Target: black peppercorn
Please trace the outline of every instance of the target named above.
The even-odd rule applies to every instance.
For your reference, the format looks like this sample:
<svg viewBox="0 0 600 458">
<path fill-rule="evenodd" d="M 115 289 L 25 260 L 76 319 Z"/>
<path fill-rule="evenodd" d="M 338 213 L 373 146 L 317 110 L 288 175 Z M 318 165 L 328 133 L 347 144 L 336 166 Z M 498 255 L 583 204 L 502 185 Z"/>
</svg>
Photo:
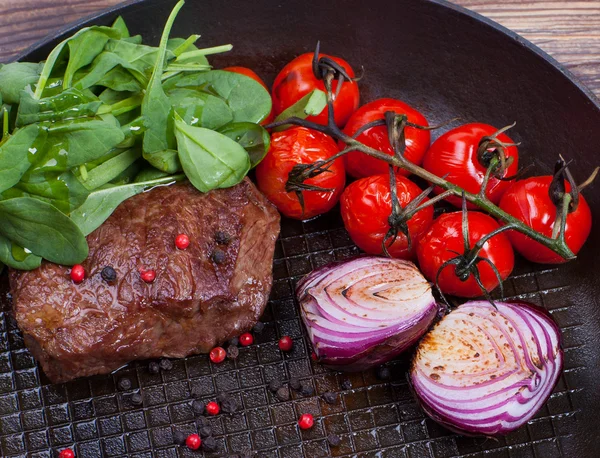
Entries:
<svg viewBox="0 0 600 458">
<path fill-rule="evenodd" d="M 220 245 L 226 245 L 230 243 L 231 239 L 231 237 L 225 232 L 221 231 L 217 231 L 215 234 L 215 242 Z"/>
<path fill-rule="evenodd" d="M 341 443 L 341 439 L 338 435 L 334 434 L 330 434 L 327 438 L 328 443 L 332 446 L 335 447 L 339 446 Z"/>
<path fill-rule="evenodd" d="M 231 398 L 227 398 L 221 402 L 221 411 L 224 413 L 231 414 L 235 413 L 238 409 L 238 404 L 235 399 Z"/>
<path fill-rule="evenodd" d="M 328 404 L 333 405 L 337 403 L 338 397 L 336 393 L 331 392 L 327 392 L 323 393 L 322 397 L 324 401 Z"/>
<path fill-rule="evenodd" d="M 167 359 L 161 359 L 159 363 L 159 366 L 161 370 L 165 371 L 169 371 L 173 368 L 173 364 L 171 360 Z"/>
<path fill-rule="evenodd" d="M 116 280 L 117 278 L 117 273 L 113 267 L 111 266 L 105 266 L 101 272 L 101 278 L 107 282 L 112 282 Z"/>
<path fill-rule="evenodd" d="M 201 427 L 198 429 L 198 432 L 201 438 L 204 439 L 212 435 L 212 428 L 210 425 L 206 425 Z"/>
<path fill-rule="evenodd" d="M 126 377 L 122 377 L 118 382 L 117 385 L 118 389 L 124 391 L 128 390 L 132 388 L 132 383 L 130 379 Z"/>
<path fill-rule="evenodd" d="M 299 391 L 303 388 L 302 387 L 300 380 L 297 378 L 291 378 L 289 381 L 289 386 L 295 391 Z"/>
<path fill-rule="evenodd" d="M 154 361 L 151 361 L 148 366 L 148 370 L 150 374 L 158 374 L 160 371 L 160 367 L 158 363 Z"/>
<path fill-rule="evenodd" d="M 131 395 L 130 400 L 133 405 L 142 405 L 143 401 L 142 395 L 139 393 L 135 393 Z"/>
<path fill-rule="evenodd" d="M 174 443 L 177 445 L 185 445 L 186 440 L 187 436 L 188 435 L 183 432 L 178 430 L 176 430 L 173 434 Z"/>
<path fill-rule="evenodd" d="M 101 276 L 104 281 L 108 282 L 112 282 L 116 280 L 117 276 L 117 274 L 113 267 L 109 266 L 105 266 L 102 270 L 101 272 Z"/>
<path fill-rule="evenodd" d="M 224 251 L 218 248 L 215 248 L 211 256 L 211 258 L 215 264 L 221 264 L 225 261 L 226 257 L 226 255 Z"/>
<path fill-rule="evenodd" d="M 229 346 L 227 349 L 227 358 L 234 360 L 235 359 L 239 356 L 239 348 L 236 346 Z"/>
<path fill-rule="evenodd" d="M 376 373 L 376 377 L 380 380 L 384 380 L 382 381 L 389 380 L 391 377 L 391 372 L 389 368 L 385 366 L 381 366 L 377 369 Z"/>
<path fill-rule="evenodd" d="M 281 381 L 277 379 L 274 379 L 269 382 L 269 390 L 274 393 L 277 392 L 278 389 L 282 387 L 282 383 Z"/>
<path fill-rule="evenodd" d="M 341 384 L 341 388 L 344 390 L 349 390 L 352 388 L 352 384 L 350 380 L 348 379 L 344 379 Z"/>
<path fill-rule="evenodd" d="M 218 447 L 216 440 L 211 436 L 204 438 L 202 443 L 202 447 L 205 452 L 209 453 L 217 451 Z"/>
<path fill-rule="evenodd" d="M 308 383 L 303 383 L 300 391 L 302 395 L 308 397 L 308 396 L 312 396 L 314 393 L 314 388 L 307 382 Z"/>
<path fill-rule="evenodd" d="M 264 323 L 259 321 L 259 322 L 256 323 L 253 328 L 253 332 L 256 334 L 261 334 L 263 331 L 265 327 L 265 325 Z"/>
<path fill-rule="evenodd" d="M 196 400 L 195 399 L 192 403 L 192 408 L 193 412 L 197 415 L 201 415 L 204 413 L 205 409 L 205 405 L 206 405 L 204 401 Z"/>
<path fill-rule="evenodd" d="M 277 390 L 275 395 L 276 397 L 279 401 L 288 401 L 290 398 L 290 393 L 288 388 L 286 387 L 282 387 Z"/>
<path fill-rule="evenodd" d="M 229 340 L 229 345 L 232 346 L 238 346 L 239 344 L 239 338 L 237 337 L 235 337 Z"/>
</svg>

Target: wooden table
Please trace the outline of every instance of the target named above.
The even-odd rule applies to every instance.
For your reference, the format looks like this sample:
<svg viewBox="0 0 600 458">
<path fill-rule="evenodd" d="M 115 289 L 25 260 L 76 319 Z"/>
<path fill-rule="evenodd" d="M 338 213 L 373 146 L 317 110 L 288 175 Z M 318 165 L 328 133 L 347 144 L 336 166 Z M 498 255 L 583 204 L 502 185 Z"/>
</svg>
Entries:
<svg viewBox="0 0 600 458">
<path fill-rule="evenodd" d="M 456 3 L 474 10 L 496 21 L 517 32 L 551 54 L 569 69 L 600 96 L 600 0 L 452 0 Z M 0 61 L 8 61 L 20 51 L 55 30 L 83 16 L 89 15 L 104 8 L 121 3 L 120 0 L 39 0 L 0 0 Z"/>
</svg>

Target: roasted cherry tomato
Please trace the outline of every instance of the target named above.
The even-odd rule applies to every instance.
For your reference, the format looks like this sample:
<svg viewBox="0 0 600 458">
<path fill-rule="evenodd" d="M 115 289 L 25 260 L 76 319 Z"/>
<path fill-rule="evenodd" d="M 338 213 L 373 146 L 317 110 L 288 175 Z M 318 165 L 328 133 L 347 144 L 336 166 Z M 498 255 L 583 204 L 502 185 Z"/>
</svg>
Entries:
<svg viewBox="0 0 600 458">
<path fill-rule="evenodd" d="M 549 189 L 553 176 L 539 176 L 517 181 L 507 190 L 500 202 L 500 208 L 544 235 L 551 237 L 556 217 L 556 208 L 549 195 Z M 580 194 L 578 207 L 567 216 L 565 231 L 565 241 L 574 254 L 578 253 L 590 234 L 592 217 L 590 209 L 584 197 Z M 515 250 L 529 260 L 537 263 L 552 264 L 567 262 L 564 258 L 525 235 L 515 231 L 509 231 L 508 235 Z M 566 190 L 570 192 L 570 185 L 565 181 Z"/>
<path fill-rule="evenodd" d="M 276 77 L 272 90 L 274 114 L 276 116 L 315 89 L 325 90 L 323 81 L 315 77 L 312 64 L 314 53 L 306 53 L 297 57 L 287 64 Z M 333 104 L 336 124 L 341 127 L 345 125 L 352 113 L 359 107 L 359 94 L 357 82 L 344 80 L 342 86 Z M 354 78 L 355 74 L 349 63 L 340 58 L 319 53 L 319 57 L 327 56 L 344 68 L 349 77 Z M 306 119 L 323 125 L 327 125 L 328 115 L 328 109 L 326 108 L 318 115 L 309 117 Z M 338 81 L 334 80 L 332 84 L 333 93 L 336 94 Z"/>
<path fill-rule="evenodd" d="M 486 124 L 472 123 L 455 128 L 444 134 L 433 143 L 425 155 L 423 162 L 423 167 L 430 172 L 440 177 L 447 174 L 446 180 L 459 186 L 468 192 L 476 193 L 480 191 L 491 157 L 498 146 L 485 140 L 498 131 L 495 127 Z M 511 181 L 504 181 L 492 174 L 489 179 L 485 194 L 496 205 L 510 185 Z M 514 146 L 505 146 L 504 151 L 505 158 L 512 161 L 502 174 L 502 178 L 513 176 L 518 172 L 518 148 Z M 506 134 L 502 133 L 495 138 L 500 142 L 507 145 L 515 143 Z M 451 196 L 446 199 L 457 207 L 461 207 L 461 199 L 455 196 Z M 442 188 L 436 187 L 434 191 L 438 194 L 442 192 Z M 483 149 L 481 157 L 479 155 L 480 145 Z M 468 208 L 477 208 L 472 204 L 468 204 Z"/>
<path fill-rule="evenodd" d="M 438 278 L 438 272 L 444 263 L 460 254 L 464 254 L 464 243 L 462 227 L 462 212 L 453 212 L 442 215 L 436 219 L 430 229 L 421 239 L 417 249 L 418 258 L 421 270 L 430 281 L 435 282 L 437 277 L 438 284 L 442 292 L 460 297 L 477 297 L 482 295 L 482 291 L 471 273 L 464 282 L 457 276 L 455 265 L 450 264 L 443 269 Z M 493 263 L 503 281 L 509 276 L 514 266 L 514 254 L 508 236 L 504 233 L 499 233 L 488 240 L 477 255 L 482 258 L 486 258 Z M 491 217 L 483 213 L 468 211 L 469 244 L 471 248 L 483 237 L 501 226 Z M 488 292 L 499 286 L 498 278 L 489 264 L 485 261 L 480 260 L 476 265 L 482 283 Z"/>
<path fill-rule="evenodd" d="M 240 74 L 242 74 L 251 78 L 256 81 L 260 84 L 268 91 L 269 91 L 268 87 L 260 77 L 252 70 L 246 67 L 236 66 L 232 66 L 223 69 L 223 70 Z M 264 125 L 271 123 L 273 119 L 273 108 L 272 106 L 271 111 L 267 117 L 259 124 Z"/>
<path fill-rule="evenodd" d="M 364 251 L 370 254 L 382 254 L 382 243 L 390 228 L 389 219 L 392 209 L 389 174 L 368 177 L 357 180 L 348 186 L 340 198 L 341 212 L 345 227 L 356 245 Z M 408 249 L 408 241 L 405 234 L 398 232 L 396 239 L 390 247 L 389 243 L 392 239 L 386 242 L 386 246 L 391 256 L 406 259 L 413 257 L 418 241 L 433 222 L 433 207 L 430 206 L 418 212 L 408 221 L 407 225 L 411 240 L 411 250 Z M 396 175 L 396 187 L 399 202 L 403 209 L 422 192 L 420 188 L 406 177 Z"/>
<path fill-rule="evenodd" d="M 332 138 L 320 132 L 301 127 L 296 127 L 272 135 L 270 150 L 256 169 L 256 176 L 258 187 L 270 201 L 274 203 L 281 213 L 291 218 L 300 219 L 308 219 L 328 211 L 336 204 L 345 184 L 345 174 L 343 161 L 340 157 L 332 163 L 328 171 L 306 180 L 304 184 L 332 190 L 328 191 L 306 190 L 302 191 L 304 203 L 304 212 L 296 193 L 286 191 L 286 185 L 290 171 L 298 164 L 311 164 L 320 160 L 326 160 L 340 151 Z"/>
<path fill-rule="evenodd" d="M 407 104 L 399 100 L 384 98 L 365 104 L 351 116 L 343 131 L 352 137 L 360 128 L 369 123 L 378 120 L 385 119 L 385 112 L 390 111 L 406 115 L 409 122 L 424 127 L 428 126 L 427 121 L 423 115 Z M 387 173 L 388 169 L 387 163 L 358 151 L 352 151 L 345 156 L 346 169 L 350 175 L 357 178 Z M 426 151 L 430 144 L 430 131 L 411 127 L 405 127 L 406 144 L 405 157 L 415 164 L 420 165 Z M 357 140 L 368 146 L 390 155 L 394 154 L 388 138 L 387 126 L 376 126 L 368 129 L 357 137 Z M 397 173 L 408 175 L 405 170 L 401 169 Z M 341 142 L 339 147 L 345 147 Z"/>
</svg>

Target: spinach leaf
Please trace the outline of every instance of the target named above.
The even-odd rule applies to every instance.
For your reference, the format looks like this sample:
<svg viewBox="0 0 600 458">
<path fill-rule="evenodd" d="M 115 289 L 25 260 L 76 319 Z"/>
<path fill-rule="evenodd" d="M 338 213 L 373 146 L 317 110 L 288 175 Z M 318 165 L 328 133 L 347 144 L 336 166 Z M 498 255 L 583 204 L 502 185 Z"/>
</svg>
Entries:
<svg viewBox="0 0 600 458">
<path fill-rule="evenodd" d="M 0 193 L 16 185 L 31 165 L 30 155 L 35 154 L 33 149 L 38 136 L 46 137 L 46 132 L 42 130 L 36 125 L 31 125 L 17 131 L 0 145 Z"/>
<path fill-rule="evenodd" d="M 141 94 L 136 94 L 132 96 L 122 100 L 120 100 L 112 104 L 103 106 L 98 112 L 100 114 L 107 114 L 109 113 L 116 117 L 129 112 L 135 110 L 141 106 L 143 95 Z"/>
<path fill-rule="evenodd" d="M 164 87 L 167 92 L 177 87 L 189 87 L 193 88 L 208 84 L 220 97 L 224 99 L 232 111 L 234 122 L 248 122 L 259 123 L 267 117 L 271 110 L 271 97 L 265 88 L 259 83 L 247 76 L 222 70 L 213 70 L 174 77 L 165 82 Z"/>
<path fill-rule="evenodd" d="M 175 120 L 175 133 L 177 140 L 179 155 L 183 170 L 190 181 L 200 192 L 207 192 L 216 188 L 233 186 L 241 181 L 250 169 L 250 160 L 247 152 L 237 143 L 221 133 L 201 127 L 189 126 L 179 118 Z"/>
<path fill-rule="evenodd" d="M 125 137 L 116 120 L 92 119 L 88 120 L 72 120 L 68 122 L 54 123 L 48 127 L 48 140 L 49 150 L 45 158 L 58 165 L 64 164 L 68 167 L 74 167 L 99 158 L 123 141 Z"/>
<path fill-rule="evenodd" d="M 85 203 L 69 215 L 72 220 L 86 236 L 99 227 L 112 213 L 120 203 L 133 196 L 157 186 L 169 185 L 184 178 L 184 175 L 176 175 L 143 182 L 117 186 L 112 186 L 108 185 L 91 193 Z"/>
<path fill-rule="evenodd" d="M 34 171 L 28 173 L 22 180 L 13 187 L 5 191 L 0 195 L 4 198 L 31 197 L 51 204 L 62 212 L 66 214 L 78 207 L 86 200 L 89 192 L 79 181 L 71 171 L 61 172 L 46 172 Z"/>
<path fill-rule="evenodd" d="M 130 37 L 130 33 L 126 24 L 122 16 L 118 16 L 116 20 L 113 23 L 112 28 L 119 32 L 119 33 L 123 40 L 123 38 L 128 38 Z"/>
<path fill-rule="evenodd" d="M 157 151 L 150 153 L 143 153 L 144 159 L 150 163 L 154 167 L 166 173 L 171 174 L 179 172 L 183 169 L 182 168 L 178 155 L 177 149 L 167 149 L 165 150 Z"/>
<path fill-rule="evenodd" d="M 169 99 L 163 89 L 161 81 L 165 59 L 168 37 L 176 16 L 185 2 L 181 1 L 176 4 L 169 17 L 162 34 L 155 64 L 142 105 L 141 111 L 146 129 L 144 133 L 143 144 L 143 155 L 148 162 L 155 167 L 166 172 L 173 173 L 181 169 L 175 149 L 175 139 L 173 133 L 173 126 L 172 107 Z"/>
<path fill-rule="evenodd" d="M 176 64 L 193 63 L 204 63 L 205 56 L 210 55 L 231 51 L 234 47 L 230 44 L 229 44 L 205 48 L 192 50 L 184 52 L 178 55 L 175 62 Z"/>
<path fill-rule="evenodd" d="M 126 62 L 133 68 L 140 72 L 150 76 L 150 72 L 156 63 L 158 56 L 160 52 L 160 48 L 153 47 L 140 44 L 136 44 L 121 40 L 109 40 L 106 46 L 106 52 L 112 53 L 118 56 Z M 171 51 L 167 49 L 164 57 L 167 61 L 173 59 L 175 56 Z"/>
<path fill-rule="evenodd" d="M 63 80 L 61 75 L 56 77 L 52 77 L 47 80 L 47 84 L 42 93 L 41 98 L 54 97 L 62 92 L 62 88 Z"/>
<path fill-rule="evenodd" d="M 176 57 L 183 53 L 187 51 L 196 50 L 197 48 L 194 44 L 200 37 L 200 35 L 194 34 L 186 39 L 180 38 L 170 38 L 167 43 L 167 49 L 173 52 Z"/>
<path fill-rule="evenodd" d="M 87 176 L 84 180 L 80 176 L 80 180 L 85 188 L 91 191 L 115 179 L 141 156 L 141 151 L 137 149 L 128 149 L 111 158 L 87 172 Z"/>
<path fill-rule="evenodd" d="M 102 52 L 109 39 L 109 36 L 106 30 L 95 28 L 91 28 L 84 33 L 79 35 L 68 40 L 69 58 L 63 78 L 63 89 L 68 89 L 71 85 L 74 76 L 76 71 L 92 62 L 96 56 Z M 115 30 L 108 28 L 112 32 L 119 33 Z M 120 39 L 120 32 L 118 37 Z"/>
<path fill-rule="evenodd" d="M 103 103 L 107 105 L 111 105 L 117 103 L 126 99 L 134 95 L 134 92 L 124 91 L 120 91 L 114 90 L 110 88 L 106 88 L 97 96 Z"/>
<path fill-rule="evenodd" d="M 73 87 L 59 94 L 51 97 L 39 99 L 35 99 L 32 92 L 27 90 L 23 91 L 17 114 L 16 125 L 21 126 L 38 122 L 50 121 L 54 122 L 69 119 L 94 116 L 102 103 L 91 91 L 82 91 Z"/>
<path fill-rule="evenodd" d="M 158 48 L 132 43 L 122 40 L 108 40 L 103 52 L 96 57 L 89 67 L 84 68 L 76 74 L 74 87 L 85 88 L 97 85 L 108 87 L 119 88 L 118 90 L 127 90 L 134 91 L 146 86 L 151 73 L 156 63 L 159 52 Z M 164 57 L 168 60 L 174 58 L 174 54 L 167 50 Z"/>
<path fill-rule="evenodd" d="M 2 271 L 1 264 L 2 263 L 12 268 L 20 270 L 32 270 L 40 266 L 42 258 L 30 253 L 26 253 L 23 249 L 12 244 L 10 240 L 0 234 L 0 272 Z M 20 259 L 16 259 L 12 252 L 22 251 L 25 255 Z"/>
<path fill-rule="evenodd" d="M 21 91 L 29 85 L 33 86 L 38 81 L 42 66 L 41 64 L 35 63 L 15 62 L 0 66 L 0 95 L 5 103 L 15 104 L 19 102 Z"/>
<path fill-rule="evenodd" d="M 35 98 L 40 98 L 43 92 L 55 66 L 60 59 L 64 59 L 68 53 L 64 46 L 70 47 L 69 42 L 76 42 L 73 47 L 74 56 L 73 63 L 69 60 L 63 81 L 63 88 L 70 87 L 70 80 L 67 80 L 67 71 L 69 72 L 69 79 L 80 68 L 90 63 L 102 50 L 106 42 L 101 37 L 102 48 L 98 49 L 93 42 L 89 44 L 86 34 L 91 34 L 94 36 L 101 35 L 104 37 L 119 39 L 120 35 L 119 30 L 101 26 L 94 26 L 81 29 L 72 36 L 64 40 L 53 49 L 46 60 L 40 74 L 39 80 L 34 95 Z M 84 45 L 87 41 L 91 49 L 88 51 Z"/>
<path fill-rule="evenodd" d="M 257 124 L 244 122 L 242 123 L 231 123 L 218 130 L 219 132 L 240 144 L 247 152 L 249 156 L 252 168 L 259 164 L 267 153 L 270 145 L 270 136 L 267 130 Z"/>
<path fill-rule="evenodd" d="M 233 117 L 232 112 L 225 102 L 220 98 L 194 89 L 184 88 L 176 88 L 168 92 L 168 96 L 175 111 L 187 124 L 196 125 L 214 130 L 219 128 L 232 121 Z"/>
<path fill-rule="evenodd" d="M 84 236 L 75 223 L 53 206 L 45 202 L 27 197 L 0 200 L 0 234 L 20 246 L 29 250 L 33 253 L 55 263 L 67 265 L 72 265 L 83 261 L 88 256 L 88 246 Z"/>
<path fill-rule="evenodd" d="M 294 104 L 279 114 L 275 120 L 275 122 L 287 119 L 291 117 L 297 117 L 305 120 L 307 117 L 320 114 L 327 105 L 327 97 L 325 93 L 319 89 L 315 89 L 303 97 Z M 273 129 L 276 132 L 284 130 L 292 126 L 287 124 L 285 125 L 279 126 Z"/>
<path fill-rule="evenodd" d="M 135 161 L 127 168 L 116 177 L 109 182 L 112 185 L 124 185 L 129 184 L 134 182 L 136 177 L 140 171 L 146 163 L 142 158 L 137 158 L 139 159 Z M 140 151 L 140 155 L 142 150 L 137 150 Z"/>
<path fill-rule="evenodd" d="M 134 182 L 138 183 L 146 181 L 149 181 L 168 176 L 168 174 L 157 169 L 153 167 L 145 167 L 135 176 Z"/>
<path fill-rule="evenodd" d="M 103 85 L 102 81 L 112 82 L 115 77 L 119 78 L 118 84 L 129 88 L 140 87 L 147 85 L 147 79 L 146 75 L 121 57 L 111 52 L 103 52 L 95 58 L 91 65 L 80 71 L 75 75 L 74 80 L 73 87 L 83 89 L 98 85 Z M 117 75 L 117 71 L 122 73 Z"/>
<path fill-rule="evenodd" d="M 142 84 L 133 76 L 131 72 L 120 66 L 118 66 L 104 74 L 105 75 L 94 83 L 96 85 L 112 89 L 116 91 L 121 91 L 140 92 L 142 89 Z"/>
</svg>

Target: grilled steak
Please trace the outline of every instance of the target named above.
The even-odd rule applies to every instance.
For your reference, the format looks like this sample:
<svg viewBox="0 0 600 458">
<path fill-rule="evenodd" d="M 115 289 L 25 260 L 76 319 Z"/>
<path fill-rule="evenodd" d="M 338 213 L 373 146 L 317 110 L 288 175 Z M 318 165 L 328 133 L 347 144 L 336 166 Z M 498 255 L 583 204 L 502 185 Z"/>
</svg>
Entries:
<svg viewBox="0 0 600 458">
<path fill-rule="evenodd" d="M 50 263 L 30 272 L 10 271 L 10 281 L 16 319 L 24 335 L 26 344 L 52 382 L 63 382 L 78 377 L 110 372 L 132 360 L 161 357 L 179 357 L 208 351 L 215 346 L 251 328 L 263 313 L 272 284 L 272 263 L 275 243 L 279 230 L 279 214 L 248 179 L 234 187 L 202 194 L 186 183 L 158 188 L 138 195 L 122 203 L 103 225 L 88 236 L 89 256 L 84 263 L 86 279 L 78 285 L 69 278 L 69 268 Z M 187 234 L 192 242 L 186 250 L 177 249 L 173 240 L 180 233 Z M 156 271 L 156 280 L 147 284 L 141 277 L 141 271 Z M 106 269 L 103 279 L 102 269 L 111 266 L 116 274 Z"/>
</svg>

